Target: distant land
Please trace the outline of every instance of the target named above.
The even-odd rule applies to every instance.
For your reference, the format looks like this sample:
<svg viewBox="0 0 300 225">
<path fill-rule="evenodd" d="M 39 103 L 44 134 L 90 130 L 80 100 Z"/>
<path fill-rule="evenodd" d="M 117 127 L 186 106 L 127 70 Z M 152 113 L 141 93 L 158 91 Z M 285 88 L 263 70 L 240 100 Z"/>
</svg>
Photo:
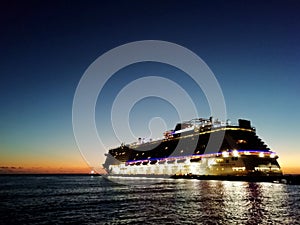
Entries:
<svg viewBox="0 0 300 225">
<path fill-rule="evenodd" d="M 5 166 L 1 166 L 0 169 L 0 174 L 89 174 L 91 170 L 89 167 L 73 168 L 61 168 L 41 167 L 33 167 L 29 168 L 23 167 Z"/>
<path fill-rule="evenodd" d="M 90 174 L 90 173 L 92 169 L 88 166 L 84 167 L 75 167 L 71 168 L 71 167 L 67 168 L 45 167 L 24 167 L 4 166 L 0 166 L 0 174 Z M 288 175 L 291 174 L 296 175 L 300 174 L 300 172 L 298 168 L 288 167 L 282 167 L 282 168 L 284 175 Z M 101 174 L 105 174 L 104 170 L 99 173 Z"/>
</svg>

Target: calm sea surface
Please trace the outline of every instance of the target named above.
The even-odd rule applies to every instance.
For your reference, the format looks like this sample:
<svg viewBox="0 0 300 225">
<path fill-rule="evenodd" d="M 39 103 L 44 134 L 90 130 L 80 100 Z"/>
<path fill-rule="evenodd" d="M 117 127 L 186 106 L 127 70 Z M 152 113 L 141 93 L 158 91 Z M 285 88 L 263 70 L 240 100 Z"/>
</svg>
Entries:
<svg viewBox="0 0 300 225">
<path fill-rule="evenodd" d="M 240 224 L 300 224 L 300 186 L 270 183 L 259 183 L 216 181 L 186 180 L 176 180 L 166 179 L 154 184 L 143 184 L 142 180 L 136 179 L 132 182 L 139 185 L 130 186 L 114 183 L 100 177 L 80 176 L 0 176 L 0 224 L 7 224 Z"/>
</svg>

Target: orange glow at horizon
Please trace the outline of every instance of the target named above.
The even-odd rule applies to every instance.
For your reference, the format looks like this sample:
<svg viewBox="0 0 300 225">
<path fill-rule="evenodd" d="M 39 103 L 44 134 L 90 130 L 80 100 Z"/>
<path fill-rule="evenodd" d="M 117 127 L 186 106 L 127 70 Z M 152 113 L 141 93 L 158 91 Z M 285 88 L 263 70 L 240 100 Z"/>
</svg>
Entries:
<svg viewBox="0 0 300 225">
<path fill-rule="evenodd" d="M 37 174 L 39 173 L 44 174 L 52 173 L 56 174 L 65 173 L 71 173 L 69 174 L 76 173 L 80 173 L 87 174 L 91 172 L 91 168 L 89 166 L 85 165 L 81 165 L 77 167 L 66 167 L 68 166 L 63 167 L 47 166 L 27 167 L 15 166 L 8 165 L 6 166 L 1 166 L 0 169 L 0 174 L 30 174 L 28 173 Z M 300 174 L 300 167 L 281 167 L 283 171 L 284 174 Z M 103 170 L 98 172 L 101 174 L 106 172 Z"/>
<path fill-rule="evenodd" d="M 0 174 L 27 173 L 83 173 L 88 174 L 93 170 L 85 161 L 78 150 L 77 150 L 70 147 L 63 150 L 57 151 L 52 150 L 54 149 L 46 149 L 43 152 L 31 151 L 18 152 L 18 154 L 14 154 L 13 151 L 9 151 L 8 150 L 9 154 L 1 154 L 0 163 Z M 278 161 L 281 167 L 284 174 L 300 174 L 300 166 L 298 160 L 300 155 L 297 151 L 293 154 L 290 154 L 291 151 L 287 151 L 283 152 L 278 151 L 279 158 Z M 99 173 L 105 173 L 105 170 L 100 170 Z M 99 162 L 100 166 L 103 162 Z"/>
<path fill-rule="evenodd" d="M 91 167 L 87 164 L 79 153 L 75 151 L 72 152 L 68 151 L 60 154 L 46 154 L 34 155 L 28 151 L 27 154 L 22 153 L 17 155 L 9 154 L 11 155 L 2 155 L 0 159 L 0 174 L 10 174 L 17 173 L 17 174 L 38 173 L 90 173 Z"/>
<path fill-rule="evenodd" d="M 80 160 L 71 160 L 67 162 L 61 163 L 62 162 L 49 161 L 41 160 L 33 162 L 13 163 L 4 164 L 2 160 L 0 166 L 0 174 L 37 174 L 39 173 L 44 174 L 48 174 L 52 173 L 56 174 L 65 173 L 80 173 L 87 174 L 91 172 L 92 168 L 86 164 L 86 162 L 82 159 Z M 282 162 L 279 162 L 282 170 L 284 174 L 300 174 L 300 165 L 294 165 L 286 164 Z M 101 174 L 105 173 L 104 169 L 100 171 L 96 171 Z"/>
</svg>

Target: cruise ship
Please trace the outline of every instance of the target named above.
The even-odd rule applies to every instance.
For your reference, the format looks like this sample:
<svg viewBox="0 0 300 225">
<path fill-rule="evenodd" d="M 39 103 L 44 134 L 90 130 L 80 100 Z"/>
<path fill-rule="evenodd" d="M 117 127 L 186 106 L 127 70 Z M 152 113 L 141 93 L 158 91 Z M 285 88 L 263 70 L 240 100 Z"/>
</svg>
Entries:
<svg viewBox="0 0 300 225">
<path fill-rule="evenodd" d="M 267 145 L 260 139 L 256 133 L 256 129 L 251 126 L 250 120 L 239 119 L 237 125 L 232 125 L 230 121 L 221 122 L 210 117 L 209 119 L 199 118 L 177 124 L 174 130 L 165 131 L 162 139 L 156 140 L 140 138 L 135 142 L 131 144 L 121 144 L 118 148 L 110 149 L 106 156 L 106 160 L 103 165 L 106 170 L 108 175 L 123 176 L 154 176 L 215 175 L 248 176 L 252 175 L 267 176 L 281 176 L 282 172 L 277 160 L 278 156 L 275 152 L 271 151 Z"/>
</svg>

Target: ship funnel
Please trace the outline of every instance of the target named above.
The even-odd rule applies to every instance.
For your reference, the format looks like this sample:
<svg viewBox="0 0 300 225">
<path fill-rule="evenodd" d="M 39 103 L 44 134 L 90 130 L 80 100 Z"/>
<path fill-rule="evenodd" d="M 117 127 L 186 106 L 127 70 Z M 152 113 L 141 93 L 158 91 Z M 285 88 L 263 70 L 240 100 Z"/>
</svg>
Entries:
<svg viewBox="0 0 300 225">
<path fill-rule="evenodd" d="M 240 119 L 238 120 L 239 126 L 239 127 L 249 129 L 251 129 L 251 122 L 248 120 Z"/>
</svg>

